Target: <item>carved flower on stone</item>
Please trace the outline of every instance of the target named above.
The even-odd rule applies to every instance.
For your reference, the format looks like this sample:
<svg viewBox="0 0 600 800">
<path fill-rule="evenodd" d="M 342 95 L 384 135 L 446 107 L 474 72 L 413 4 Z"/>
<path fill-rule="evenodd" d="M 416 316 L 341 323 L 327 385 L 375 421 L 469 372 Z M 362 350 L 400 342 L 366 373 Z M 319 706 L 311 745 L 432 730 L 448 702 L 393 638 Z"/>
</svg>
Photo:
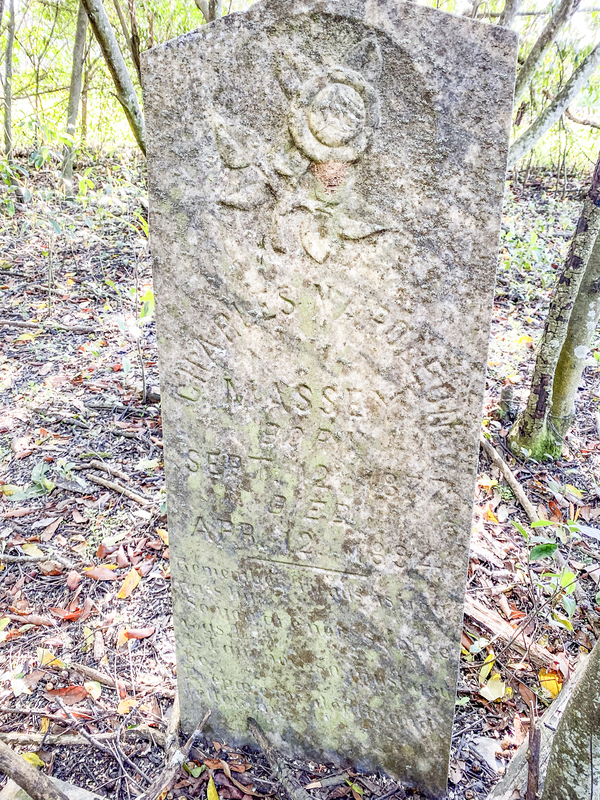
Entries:
<svg viewBox="0 0 600 800">
<path fill-rule="evenodd" d="M 283 222 L 292 211 L 301 210 L 305 212 L 299 227 L 299 237 L 306 254 L 321 264 L 341 239 L 359 240 L 392 227 L 354 191 L 352 166 L 366 150 L 379 123 L 379 98 L 370 81 L 377 76 L 381 67 L 381 56 L 376 39 L 368 38 L 347 52 L 344 64 L 331 67 L 311 67 L 309 78 L 302 80 L 296 68 L 283 59 L 279 64 L 278 80 L 290 101 L 288 120 L 289 143 L 261 153 L 249 146 L 247 133 L 237 131 L 220 116 L 215 114 L 215 135 L 218 150 L 225 165 L 243 176 L 220 197 L 222 204 L 249 211 L 274 200 L 271 242 L 275 251 L 286 252 L 288 248 Z"/>
</svg>

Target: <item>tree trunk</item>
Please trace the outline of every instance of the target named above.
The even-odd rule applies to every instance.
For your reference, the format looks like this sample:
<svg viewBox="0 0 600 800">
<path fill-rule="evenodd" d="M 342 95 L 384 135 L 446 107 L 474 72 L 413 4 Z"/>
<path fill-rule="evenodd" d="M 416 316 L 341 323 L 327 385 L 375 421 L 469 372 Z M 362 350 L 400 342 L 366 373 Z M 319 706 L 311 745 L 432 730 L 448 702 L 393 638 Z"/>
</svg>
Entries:
<svg viewBox="0 0 600 800">
<path fill-rule="evenodd" d="M 14 0 L 8 0 L 8 12 L 9 16 L 7 32 L 7 40 L 5 56 L 4 102 L 4 137 L 5 151 L 9 164 L 13 159 L 12 122 L 12 81 L 13 51 L 15 35 L 15 13 Z"/>
<path fill-rule="evenodd" d="M 111 25 L 101 0 L 82 0 L 95 36 L 101 48 L 115 85 L 118 99 L 124 110 L 135 138 L 143 153 L 146 154 L 145 139 L 145 125 L 143 115 L 135 89 Z"/>
<path fill-rule="evenodd" d="M 522 3 L 522 0 L 506 0 L 505 4 L 498 21 L 498 25 L 503 27 L 510 28 L 515 20 Z"/>
<path fill-rule="evenodd" d="M 195 0 L 196 5 L 203 15 L 206 22 L 211 22 L 219 18 L 223 15 L 223 0 Z"/>
<path fill-rule="evenodd" d="M 550 19 L 532 48 L 525 62 L 518 72 L 515 88 L 514 106 L 518 103 L 530 81 L 555 39 L 559 31 L 579 4 L 581 0 L 561 0 L 560 4 Z"/>
<path fill-rule="evenodd" d="M 593 49 L 574 71 L 569 80 L 558 93 L 555 98 L 550 104 L 537 118 L 527 130 L 510 147 L 508 157 L 508 166 L 512 166 L 532 149 L 539 140 L 560 118 L 566 109 L 576 97 L 600 64 L 600 43 L 593 48 Z"/>
<path fill-rule="evenodd" d="M 522 448 L 526 449 L 531 457 L 539 461 L 547 456 L 559 457 L 562 447 L 562 439 L 554 430 L 549 417 L 558 365 L 562 349 L 567 337 L 571 314 L 600 229 L 600 161 L 599 157 L 562 273 L 555 288 L 541 341 L 538 350 L 527 406 L 519 416 L 509 435 L 510 446 L 515 454 L 521 454 Z"/>
<path fill-rule="evenodd" d="M 554 430 L 563 439 L 568 432 L 575 416 L 575 401 L 586 359 L 589 354 L 590 345 L 600 318 L 600 235 L 596 240 L 578 291 L 570 316 L 566 337 L 562 347 L 557 365 L 552 396 L 552 404 L 549 418 Z"/>
<path fill-rule="evenodd" d="M 75 148 L 74 141 L 82 84 L 82 79 L 85 56 L 85 50 L 88 18 L 83 3 L 79 4 L 73 56 L 71 79 L 69 95 L 67 119 L 67 134 L 72 140 L 65 148 L 63 162 L 62 177 L 65 194 L 69 197 L 73 196 L 73 186 L 72 179 Z"/>
</svg>

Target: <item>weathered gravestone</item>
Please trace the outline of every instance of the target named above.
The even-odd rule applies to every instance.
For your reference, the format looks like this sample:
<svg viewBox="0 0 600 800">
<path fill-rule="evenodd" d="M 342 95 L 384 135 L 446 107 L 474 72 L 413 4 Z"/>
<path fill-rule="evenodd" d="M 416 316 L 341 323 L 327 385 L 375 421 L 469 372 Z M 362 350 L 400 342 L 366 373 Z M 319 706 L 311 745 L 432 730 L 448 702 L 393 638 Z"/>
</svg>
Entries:
<svg viewBox="0 0 600 800">
<path fill-rule="evenodd" d="M 516 55 L 516 37 L 512 32 L 417 6 L 391 2 L 269 0 L 146 53 L 144 65 L 151 205 L 151 242 L 155 271 L 179 686 L 183 724 L 190 731 L 208 706 L 214 732 L 230 742 L 247 740 L 246 717 L 252 714 L 288 753 L 351 758 L 364 767 L 379 767 L 438 796 L 445 792 L 461 626 L 478 437 Z"/>
</svg>

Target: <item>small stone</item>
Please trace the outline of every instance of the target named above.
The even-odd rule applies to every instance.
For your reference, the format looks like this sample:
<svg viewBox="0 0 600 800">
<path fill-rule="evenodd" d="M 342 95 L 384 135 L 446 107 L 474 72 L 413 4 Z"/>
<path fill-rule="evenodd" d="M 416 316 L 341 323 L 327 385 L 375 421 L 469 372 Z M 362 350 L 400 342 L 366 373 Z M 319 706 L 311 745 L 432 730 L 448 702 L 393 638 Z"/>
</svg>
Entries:
<svg viewBox="0 0 600 800">
<path fill-rule="evenodd" d="M 52 682 L 48 682 L 45 687 L 46 691 L 50 691 L 54 689 L 54 685 Z"/>
</svg>

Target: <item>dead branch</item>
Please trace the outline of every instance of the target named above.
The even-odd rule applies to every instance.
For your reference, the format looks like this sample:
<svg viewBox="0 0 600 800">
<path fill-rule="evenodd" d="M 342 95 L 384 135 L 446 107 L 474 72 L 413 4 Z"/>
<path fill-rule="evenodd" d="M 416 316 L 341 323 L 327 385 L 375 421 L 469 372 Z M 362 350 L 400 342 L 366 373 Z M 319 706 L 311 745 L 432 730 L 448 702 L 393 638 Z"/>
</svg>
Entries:
<svg viewBox="0 0 600 800">
<path fill-rule="evenodd" d="M 126 482 L 130 482 L 130 477 L 122 471 L 104 462 L 94 459 L 81 465 L 74 466 L 73 469 L 78 470 L 96 469 L 104 471 Z"/>
<path fill-rule="evenodd" d="M 212 712 L 208 711 L 196 729 L 182 748 L 176 750 L 171 756 L 165 768 L 159 776 L 138 800 L 155 800 L 160 796 L 166 795 L 174 779 L 178 775 L 182 765 L 186 760 L 190 750 L 195 740 L 202 731 Z"/>
<path fill-rule="evenodd" d="M 96 329 L 91 327 L 83 326 L 70 326 L 58 323 L 50 322 L 32 322 L 0 318 L 0 327 L 9 326 L 29 329 L 44 328 L 50 330 L 64 331 L 76 333 L 93 333 Z"/>
<path fill-rule="evenodd" d="M 69 733 L 45 734 L 38 733 L 0 732 L 0 742 L 11 743 L 17 745 L 27 746 L 44 744 L 49 745 L 72 746 L 87 746 L 91 743 L 82 735 Z M 124 730 L 123 735 L 126 740 L 133 741 L 141 739 L 154 740 L 158 746 L 164 748 L 165 738 L 163 733 L 143 724 L 135 728 Z M 100 742 L 111 741 L 117 739 L 118 733 L 114 732 L 95 733 L 95 739 Z M 43 714 L 51 719 L 65 723 L 65 719 L 51 714 Z M 19 713 L 12 710 L 11 713 Z"/>
<path fill-rule="evenodd" d="M 488 608 L 467 593 L 465 600 L 465 614 L 470 617 L 507 645 L 513 647 L 523 656 L 528 656 L 537 667 L 553 668 L 555 657 L 547 649 L 532 642 L 525 634 L 514 629 L 496 612 Z"/>
<path fill-rule="evenodd" d="M 0 740 L 0 771 L 17 783 L 33 800 L 69 800 L 67 796 L 55 785 L 45 773 L 38 771 L 22 757 Z"/>
<path fill-rule="evenodd" d="M 535 508 L 526 495 L 521 485 L 512 472 L 510 468 L 491 443 L 481 434 L 480 443 L 486 454 L 495 466 L 497 466 L 505 479 L 516 498 L 529 518 L 531 523 L 540 520 Z"/>
<path fill-rule="evenodd" d="M 589 118 L 579 118 L 573 115 L 567 107 L 564 113 L 567 118 L 572 121 L 578 124 L 591 127 L 593 128 L 600 129 L 600 122 Z"/>
<path fill-rule="evenodd" d="M 261 748 L 272 770 L 274 777 L 281 785 L 291 800 L 311 800 L 311 796 L 298 781 L 293 773 L 287 765 L 281 755 L 271 744 L 266 735 L 257 722 L 252 717 L 248 717 L 247 721 L 249 730 Z"/>
<path fill-rule="evenodd" d="M 70 669 L 113 689 L 117 690 L 121 687 L 129 692 L 133 692 L 133 687 L 131 683 L 123 679 L 118 679 L 119 687 L 116 680 L 113 677 L 106 673 L 83 664 L 72 662 L 69 666 Z M 155 687 L 152 692 L 173 700 L 175 696 L 175 691 L 170 689 Z"/>
<path fill-rule="evenodd" d="M 117 492 L 141 505 L 146 506 L 150 504 L 150 500 L 117 483 L 92 475 L 86 475 L 87 479 L 92 482 Z"/>
<path fill-rule="evenodd" d="M 38 563 L 48 561 L 55 561 L 57 562 L 66 568 L 71 570 L 76 568 L 73 563 L 59 554 L 53 552 L 40 556 L 24 556 L 17 555 L 13 556 L 2 553 L 0 556 L 0 562 L 4 561 L 6 563 Z"/>
</svg>

